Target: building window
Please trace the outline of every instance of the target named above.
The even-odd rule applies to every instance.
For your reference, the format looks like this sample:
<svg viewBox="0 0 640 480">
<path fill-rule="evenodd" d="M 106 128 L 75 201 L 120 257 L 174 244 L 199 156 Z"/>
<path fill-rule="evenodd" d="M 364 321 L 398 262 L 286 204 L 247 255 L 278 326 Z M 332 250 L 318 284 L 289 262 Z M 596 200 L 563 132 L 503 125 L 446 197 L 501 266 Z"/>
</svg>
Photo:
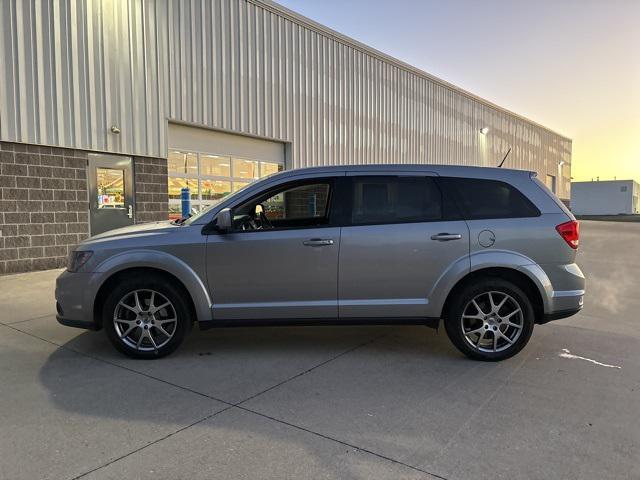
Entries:
<svg viewBox="0 0 640 480">
<path fill-rule="evenodd" d="M 125 209 L 124 200 L 125 196 L 124 187 L 124 170 L 98 167 L 96 170 L 96 179 L 98 197 L 97 201 L 98 205 L 98 209 L 106 208 L 115 209 Z"/>
<path fill-rule="evenodd" d="M 284 167 L 282 163 L 266 162 L 258 160 L 232 157 L 203 152 L 188 152 L 177 150 L 169 150 L 168 157 L 168 170 L 169 218 L 174 219 L 181 217 L 181 188 L 188 187 L 190 191 L 192 209 L 198 211 L 221 200 L 230 193 L 238 190 L 259 178 L 282 171 Z"/>
<path fill-rule="evenodd" d="M 621 192 L 626 192 L 627 190 L 627 186 L 621 186 L 620 189 Z"/>
<path fill-rule="evenodd" d="M 232 162 L 233 168 L 233 176 L 237 178 L 244 179 L 255 179 L 259 178 L 258 169 L 258 162 L 244 159 L 233 158 Z"/>
</svg>

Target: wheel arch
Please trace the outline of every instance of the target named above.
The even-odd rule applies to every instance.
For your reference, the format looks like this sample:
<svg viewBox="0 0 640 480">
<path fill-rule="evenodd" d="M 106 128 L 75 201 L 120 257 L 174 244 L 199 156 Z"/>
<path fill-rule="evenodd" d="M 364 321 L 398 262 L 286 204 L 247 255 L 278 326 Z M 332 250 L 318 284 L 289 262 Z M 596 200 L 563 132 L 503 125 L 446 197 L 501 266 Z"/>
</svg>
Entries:
<svg viewBox="0 0 640 480">
<path fill-rule="evenodd" d="M 193 317 L 197 320 L 197 311 L 191 295 L 184 284 L 179 278 L 165 270 L 153 267 L 131 267 L 120 270 L 110 275 L 102 284 L 98 290 L 93 305 L 93 315 L 94 321 L 98 328 L 102 328 L 102 309 L 109 293 L 116 284 L 126 277 L 152 275 L 156 278 L 164 278 L 174 286 L 178 287 L 183 293 Z"/>
<path fill-rule="evenodd" d="M 457 282 L 450 291 L 443 305 L 441 313 L 441 318 L 445 315 L 453 299 L 458 292 L 469 284 L 488 278 L 498 278 L 509 281 L 519 287 L 530 299 L 534 309 L 536 323 L 540 322 L 544 316 L 545 308 L 544 297 L 541 292 L 538 283 L 531 278 L 530 274 L 526 273 L 520 268 L 501 267 L 487 267 L 478 269 L 470 272 L 460 279 Z"/>
<path fill-rule="evenodd" d="M 155 278 L 161 277 L 182 291 L 194 318 L 198 318 L 195 304 L 191 294 L 183 282 L 178 277 L 167 271 L 154 267 L 129 267 L 113 272 L 100 286 L 96 294 L 93 306 L 93 313 L 94 321 L 98 328 L 102 328 L 102 309 L 109 293 L 116 284 L 126 277 L 151 275 Z"/>
<path fill-rule="evenodd" d="M 163 251 L 140 249 L 136 249 L 120 253 L 109 257 L 97 266 L 87 292 L 93 302 L 93 318 L 97 325 L 101 327 L 100 309 L 105 296 L 105 291 L 122 275 L 130 274 L 134 271 L 155 275 L 163 275 L 168 281 L 184 290 L 186 298 L 193 309 L 194 317 L 199 321 L 211 319 L 211 302 L 208 290 L 199 275 L 184 261 Z"/>
</svg>

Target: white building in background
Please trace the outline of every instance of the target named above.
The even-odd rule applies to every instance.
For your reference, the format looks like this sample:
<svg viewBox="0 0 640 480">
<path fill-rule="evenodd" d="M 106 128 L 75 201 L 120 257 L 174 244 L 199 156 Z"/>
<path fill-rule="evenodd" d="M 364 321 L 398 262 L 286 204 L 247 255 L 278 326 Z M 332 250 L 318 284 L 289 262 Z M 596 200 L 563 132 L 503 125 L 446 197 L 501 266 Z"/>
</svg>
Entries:
<svg viewBox="0 0 640 480">
<path fill-rule="evenodd" d="M 636 214 L 640 213 L 640 206 L 639 202 L 640 190 L 640 185 L 636 182 L 632 180 L 611 180 L 609 181 L 598 181 L 576 182 L 571 182 L 571 207 L 574 214 L 579 215 L 604 215 L 627 214 Z"/>
</svg>

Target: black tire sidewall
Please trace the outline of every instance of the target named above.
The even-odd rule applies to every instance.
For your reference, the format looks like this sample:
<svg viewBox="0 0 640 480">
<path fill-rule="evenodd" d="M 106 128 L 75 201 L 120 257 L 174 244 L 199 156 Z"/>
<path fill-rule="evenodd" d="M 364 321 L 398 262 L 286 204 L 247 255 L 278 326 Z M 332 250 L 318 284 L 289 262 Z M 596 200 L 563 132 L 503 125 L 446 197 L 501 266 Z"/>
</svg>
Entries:
<svg viewBox="0 0 640 480">
<path fill-rule="evenodd" d="M 158 279 L 135 277 L 119 282 L 108 295 L 103 305 L 102 318 L 103 327 L 109 339 L 116 349 L 128 356 L 135 358 L 148 359 L 164 357 L 174 351 L 182 342 L 191 322 L 189 307 L 183 298 L 183 293 L 169 282 Z M 176 311 L 177 317 L 176 331 L 170 341 L 155 351 L 139 351 L 123 343 L 114 329 L 113 314 L 118 302 L 127 294 L 135 290 L 142 290 L 145 289 L 154 290 L 165 296 L 173 305 Z"/>
<path fill-rule="evenodd" d="M 535 313 L 530 300 L 523 290 L 511 282 L 498 278 L 489 277 L 463 287 L 452 300 L 445 314 L 445 329 L 449 338 L 457 349 L 472 359 L 488 361 L 497 361 L 509 358 L 520 352 L 527 344 L 532 334 L 535 321 Z M 483 352 L 473 349 L 464 338 L 460 319 L 467 304 L 478 295 L 489 291 L 496 291 L 503 292 L 513 297 L 519 304 L 523 313 L 523 331 L 515 343 L 505 350 L 498 352 Z"/>
</svg>

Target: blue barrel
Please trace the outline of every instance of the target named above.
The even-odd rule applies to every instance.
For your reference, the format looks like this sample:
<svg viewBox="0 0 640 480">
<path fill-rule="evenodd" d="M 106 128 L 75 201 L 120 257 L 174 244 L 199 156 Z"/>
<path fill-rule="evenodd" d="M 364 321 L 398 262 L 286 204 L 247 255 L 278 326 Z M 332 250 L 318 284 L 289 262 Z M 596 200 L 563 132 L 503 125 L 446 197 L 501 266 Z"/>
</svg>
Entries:
<svg viewBox="0 0 640 480">
<path fill-rule="evenodd" d="M 191 210 L 191 205 L 190 190 L 187 186 L 181 189 L 181 212 L 182 218 L 188 218 L 190 214 Z"/>
</svg>

